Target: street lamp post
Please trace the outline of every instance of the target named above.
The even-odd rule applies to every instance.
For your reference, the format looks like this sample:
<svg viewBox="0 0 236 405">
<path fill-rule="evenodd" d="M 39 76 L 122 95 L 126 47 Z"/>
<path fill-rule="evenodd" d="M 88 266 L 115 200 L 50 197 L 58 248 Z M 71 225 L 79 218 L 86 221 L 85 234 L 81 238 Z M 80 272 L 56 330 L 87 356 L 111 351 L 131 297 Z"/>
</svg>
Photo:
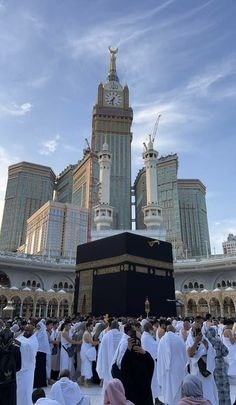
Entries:
<svg viewBox="0 0 236 405">
<path fill-rule="evenodd" d="M 145 301 L 145 307 L 146 317 L 147 319 L 150 312 L 150 303 L 148 299 L 148 296 Z"/>
</svg>

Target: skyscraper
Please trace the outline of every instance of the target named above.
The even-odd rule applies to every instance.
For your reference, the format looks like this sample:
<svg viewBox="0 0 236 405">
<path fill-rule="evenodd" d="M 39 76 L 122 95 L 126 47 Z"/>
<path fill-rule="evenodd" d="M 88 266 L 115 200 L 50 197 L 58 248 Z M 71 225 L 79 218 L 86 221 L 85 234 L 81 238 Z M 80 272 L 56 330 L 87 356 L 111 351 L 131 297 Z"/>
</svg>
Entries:
<svg viewBox="0 0 236 405">
<path fill-rule="evenodd" d="M 87 210 L 70 203 L 61 203 L 57 201 L 48 201 L 27 220 L 27 231 L 25 252 L 29 254 L 38 255 L 44 255 L 50 257 L 58 257 L 75 258 L 76 256 L 77 245 L 83 243 L 87 242 Z"/>
<path fill-rule="evenodd" d="M 97 153 L 101 151 L 104 143 L 107 143 L 112 156 L 111 177 L 111 194 L 110 203 L 114 210 L 114 229 L 131 229 L 131 144 L 132 138 L 131 127 L 133 116 L 133 112 L 129 105 L 129 91 L 126 85 L 124 87 L 120 84 L 116 69 L 116 57 L 118 50 L 111 50 L 109 47 L 110 53 L 110 67 L 106 83 L 103 85 L 101 82 L 98 87 L 98 97 L 97 102 L 93 109 L 92 136 L 92 151 Z"/>
<path fill-rule="evenodd" d="M 73 178 L 73 172 L 77 166 L 77 164 L 71 165 L 73 164 L 69 164 L 57 177 L 56 180 L 57 200 L 60 202 L 66 203 L 71 203 L 72 201 Z"/>
<path fill-rule="evenodd" d="M 178 197 L 177 182 L 178 158 L 176 154 L 160 157 L 157 162 L 157 174 L 158 200 L 159 204 L 162 208 L 163 226 L 166 231 L 166 240 L 173 244 L 174 252 L 175 256 L 181 256 L 182 252 L 182 242 L 180 222 L 179 203 Z M 134 184 L 136 219 L 136 229 L 144 229 L 144 218 L 142 210 L 142 207 L 146 205 L 147 201 L 146 194 L 146 169 L 144 168 L 139 171 Z"/>
<path fill-rule="evenodd" d="M 8 167 L 8 179 L 5 199 L 5 203 L 1 230 L 0 239 L 0 249 L 2 250 L 15 251 L 20 246 L 25 243 L 27 219 L 45 203 L 52 198 L 55 185 L 55 175 L 51 168 L 49 167 L 27 162 L 21 162 Z"/>
<path fill-rule="evenodd" d="M 206 192 L 206 188 L 199 179 L 180 179 L 177 181 L 178 191 L 180 212 L 181 226 L 182 238 L 184 245 L 184 249 L 187 249 L 187 256 L 206 256 L 211 253 L 208 224 L 206 202 L 205 198 Z"/>
</svg>

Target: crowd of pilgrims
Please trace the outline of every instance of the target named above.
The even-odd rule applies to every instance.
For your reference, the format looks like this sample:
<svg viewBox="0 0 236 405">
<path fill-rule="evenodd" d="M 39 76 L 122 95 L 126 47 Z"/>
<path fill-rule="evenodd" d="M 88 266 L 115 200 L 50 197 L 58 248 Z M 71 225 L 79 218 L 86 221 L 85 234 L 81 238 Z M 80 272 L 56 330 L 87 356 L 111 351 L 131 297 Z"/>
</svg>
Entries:
<svg viewBox="0 0 236 405">
<path fill-rule="evenodd" d="M 151 405 L 155 404 L 176 405 L 224 405 L 231 405 L 230 394 L 230 383 L 236 384 L 236 325 L 232 319 L 214 319 L 209 313 L 204 320 L 200 315 L 193 318 L 142 319 L 126 318 L 115 319 L 104 316 L 98 319 L 93 317 L 56 320 L 46 319 L 19 319 L 4 321 L 0 319 L 0 405 L 90 405 L 90 395 L 83 395 L 80 386 L 90 387 L 93 383 L 102 386 L 103 405 Z M 47 398 L 43 388 L 52 385 Z"/>
</svg>

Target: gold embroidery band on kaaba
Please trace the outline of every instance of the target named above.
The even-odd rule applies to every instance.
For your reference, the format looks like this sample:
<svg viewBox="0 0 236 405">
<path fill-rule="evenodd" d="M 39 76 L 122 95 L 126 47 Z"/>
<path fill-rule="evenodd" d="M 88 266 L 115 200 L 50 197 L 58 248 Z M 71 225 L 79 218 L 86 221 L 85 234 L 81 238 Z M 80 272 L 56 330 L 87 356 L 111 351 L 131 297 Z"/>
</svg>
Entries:
<svg viewBox="0 0 236 405">
<path fill-rule="evenodd" d="M 147 258 L 140 258 L 142 257 L 134 256 L 129 254 L 125 254 L 119 256 L 108 258 L 87 262 L 76 264 L 76 270 L 80 270 L 99 269 L 99 267 L 109 266 L 121 264 L 124 262 L 129 262 L 135 264 L 139 264 L 152 267 L 159 268 L 167 270 L 173 270 L 173 263 L 166 262 Z"/>
</svg>

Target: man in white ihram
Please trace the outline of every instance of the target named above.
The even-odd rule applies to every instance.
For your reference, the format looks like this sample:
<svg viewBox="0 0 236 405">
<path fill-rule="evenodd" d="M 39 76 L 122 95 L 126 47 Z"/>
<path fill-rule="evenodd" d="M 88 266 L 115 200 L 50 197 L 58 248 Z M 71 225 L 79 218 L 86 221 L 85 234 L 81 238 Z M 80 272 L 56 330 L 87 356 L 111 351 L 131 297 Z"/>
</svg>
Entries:
<svg viewBox="0 0 236 405">
<path fill-rule="evenodd" d="M 175 334 L 175 328 L 170 324 L 167 328 L 167 333 L 160 339 L 157 358 L 158 360 L 157 377 L 160 390 L 160 398 L 163 397 L 162 401 L 163 401 L 165 405 L 177 405 L 181 398 L 181 386 L 186 373 L 186 365 L 187 361 L 186 346 L 181 337 Z"/>
<path fill-rule="evenodd" d="M 103 392 L 104 392 L 109 382 L 112 380 L 111 369 L 113 358 L 116 350 L 123 334 L 119 330 L 119 325 L 117 321 L 113 319 L 110 329 L 103 337 L 100 344 L 98 354 L 96 370 L 99 376 L 103 381 Z"/>
<path fill-rule="evenodd" d="M 34 376 L 35 366 L 38 347 L 38 339 L 34 333 L 34 329 L 33 325 L 27 325 L 23 334 L 19 336 L 15 339 L 15 343 L 20 347 L 22 363 L 21 369 L 16 373 L 17 389 L 17 405 L 32 405 L 32 396 Z"/>
<path fill-rule="evenodd" d="M 153 326 L 150 322 L 146 322 L 143 327 L 143 332 L 141 338 L 141 345 L 143 349 L 149 353 L 152 357 L 154 361 L 154 369 L 151 386 L 152 392 L 153 400 L 157 399 L 159 394 L 158 390 L 157 377 L 157 354 L 158 350 L 159 342 L 155 340 L 154 336 L 152 334 L 153 330 Z"/>
</svg>

